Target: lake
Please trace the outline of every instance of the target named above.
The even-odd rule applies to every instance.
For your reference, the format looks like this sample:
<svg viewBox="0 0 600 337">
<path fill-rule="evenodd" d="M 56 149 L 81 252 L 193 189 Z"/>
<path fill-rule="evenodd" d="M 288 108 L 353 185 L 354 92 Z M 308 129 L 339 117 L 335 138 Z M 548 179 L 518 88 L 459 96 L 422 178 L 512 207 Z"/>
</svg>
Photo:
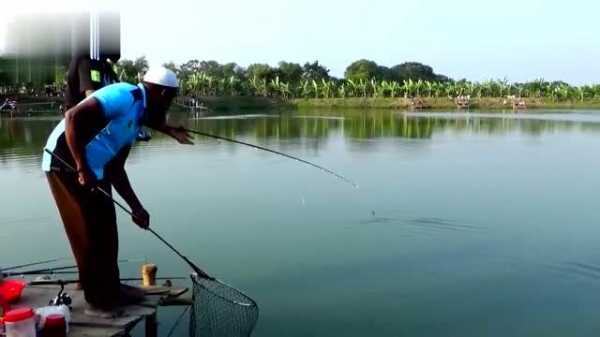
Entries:
<svg viewBox="0 0 600 337">
<path fill-rule="evenodd" d="M 195 146 L 184 146 L 160 135 L 135 147 L 126 166 L 133 185 L 151 216 L 151 226 L 211 273 L 248 293 L 259 303 L 261 314 L 254 336 L 264 337 L 279 336 L 592 336 L 600 330 L 600 233 L 597 195 L 600 188 L 600 111 L 543 111 L 527 113 L 433 113 L 304 111 L 292 113 L 211 116 L 184 121 L 188 127 L 277 149 L 323 165 L 358 182 L 358 189 L 318 170 L 285 158 L 242 146 L 197 137 Z M 40 165 L 41 149 L 57 118 L 0 119 L 0 265 L 13 265 L 54 257 L 70 257 L 70 250 Z M 134 226 L 128 217 L 119 212 L 120 256 L 134 262 L 121 264 L 122 277 L 136 277 L 142 261 L 157 262 L 160 276 L 187 276 L 190 270 L 152 236 Z M 181 309 L 162 309 L 160 334 L 164 336 Z M 177 333 L 185 336 L 188 322 L 183 322 Z"/>
</svg>

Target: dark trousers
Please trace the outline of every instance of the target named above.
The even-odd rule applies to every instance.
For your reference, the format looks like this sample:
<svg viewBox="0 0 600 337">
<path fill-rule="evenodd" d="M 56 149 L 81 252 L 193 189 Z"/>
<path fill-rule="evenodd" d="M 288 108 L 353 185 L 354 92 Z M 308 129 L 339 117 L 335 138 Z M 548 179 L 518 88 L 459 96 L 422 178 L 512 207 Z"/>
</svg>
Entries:
<svg viewBox="0 0 600 337">
<path fill-rule="evenodd" d="M 109 309 L 118 305 L 120 281 L 118 263 L 118 236 L 114 204 L 107 198 L 98 192 L 92 192 L 82 187 L 78 182 L 75 174 L 68 172 L 48 172 L 47 177 L 50 188 L 55 200 L 78 267 L 80 283 L 84 291 L 86 302 L 103 309 Z M 110 193 L 111 189 L 110 183 L 102 180 L 98 185 Z"/>
</svg>

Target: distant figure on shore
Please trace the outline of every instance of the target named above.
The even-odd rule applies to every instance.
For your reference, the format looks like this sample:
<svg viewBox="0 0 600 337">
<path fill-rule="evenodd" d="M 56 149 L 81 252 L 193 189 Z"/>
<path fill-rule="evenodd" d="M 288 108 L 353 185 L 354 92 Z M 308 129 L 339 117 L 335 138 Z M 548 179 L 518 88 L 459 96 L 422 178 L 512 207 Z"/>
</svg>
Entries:
<svg viewBox="0 0 600 337">
<path fill-rule="evenodd" d="M 455 100 L 455 104 L 456 104 L 458 109 L 467 109 L 470 107 L 470 103 L 471 99 L 470 95 L 465 96 L 463 95 L 458 95 Z"/>
</svg>

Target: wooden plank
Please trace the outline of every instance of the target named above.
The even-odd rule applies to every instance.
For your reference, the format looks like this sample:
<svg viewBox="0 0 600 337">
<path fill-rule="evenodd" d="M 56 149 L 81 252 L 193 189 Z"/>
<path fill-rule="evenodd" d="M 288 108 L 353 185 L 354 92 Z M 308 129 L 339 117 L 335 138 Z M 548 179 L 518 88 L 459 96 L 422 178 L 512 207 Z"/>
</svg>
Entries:
<svg viewBox="0 0 600 337">
<path fill-rule="evenodd" d="M 160 306 L 186 306 L 191 305 L 193 304 L 193 300 L 191 294 L 190 296 L 170 297 L 166 297 L 161 299 Z"/>
<path fill-rule="evenodd" d="M 68 336 L 83 337 L 105 337 L 124 336 L 140 321 L 147 317 L 155 317 L 156 313 L 156 309 L 160 300 L 160 296 L 147 296 L 145 301 L 137 305 L 132 305 L 123 307 L 124 315 L 114 319 L 108 319 L 86 315 L 85 312 L 86 304 L 83 291 L 75 288 L 75 286 L 69 285 L 64 288 L 72 299 L 71 324 L 71 331 Z M 56 285 L 45 285 L 43 286 L 30 286 L 25 289 L 22 297 L 18 304 L 13 307 L 23 307 L 21 306 L 38 307 L 47 306 L 50 300 L 56 296 L 60 290 L 60 286 Z"/>
<path fill-rule="evenodd" d="M 190 289 L 188 288 L 179 288 L 160 286 L 156 286 L 152 287 L 146 287 L 140 288 L 145 291 L 146 295 L 163 295 L 167 294 L 171 296 L 178 296 L 188 291 Z"/>
<path fill-rule="evenodd" d="M 71 324 L 76 325 L 85 325 L 114 327 L 128 329 L 132 327 L 146 316 L 154 314 L 157 309 L 141 306 L 134 305 L 125 307 L 123 316 L 111 319 L 90 316 L 85 314 L 83 308 L 76 308 L 74 305 L 71 315 Z"/>
<path fill-rule="evenodd" d="M 70 326 L 68 336 L 71 337 L 114 337 L 125 336 L 126 332 L 122 329 L 116 328 L 81 326 Z"/>
<path fill-rule="evenodd" d="M 145 318 L 146 333 L 148 337 L 155 337 L 157 333 L 156 307 L 160 305 L 191 305 L 191 297 L 181 298 L 181 295 L 187 292 L 187 288 L 152 287 L 148 292 L 145 301 L 136 305 L 123 307 L 125 315 L 114 319 L 107 319 L 89 316 L 84 313 L 86 304 L 83 291 L 72 285 L 65 285 L 65 290 L 72 299 L 71 312 L 70 337 L 115 337 L 126 336 L 129 331 Z M 25 306 L 37 308 L 45 306 L 59 293 L 60 285 L 36 285 L 27 287 L 24 291 L 21 299 L 18 304 L 13 306 L 17 308 Z"/>
</svg>

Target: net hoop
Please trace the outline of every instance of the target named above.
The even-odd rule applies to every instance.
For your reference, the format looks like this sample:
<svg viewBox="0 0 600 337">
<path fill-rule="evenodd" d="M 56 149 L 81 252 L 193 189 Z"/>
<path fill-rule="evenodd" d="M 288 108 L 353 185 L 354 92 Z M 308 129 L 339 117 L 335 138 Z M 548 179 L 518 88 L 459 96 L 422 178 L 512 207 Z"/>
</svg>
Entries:
<svg viewBox="0 0 600 337">
<path fill-rule="evenodd" d="M 253 307 L 258 307 L 256 302 L 252 299 L 236 288 L 218 279 L 212 280 L 207 279 L 199 277 L 196 273 L 191 275 L 194 285 L 201 287 L 216 297 L 220 298 L 224 301 L 234 304 L 242 306 Z M 246 303 L 232 299 L 227 298 L 204 285 L 205 282 L 213 282 L 226 287 L 233 291 L 240 297 L 246 300 Z"/>
<path fill-rule="evenodd" d="M 246 295 L 241 291 L 217 279 L 202 277 L 196 274 L 192 274 L 191 277 L 193 285 L 193 302 L 192 309 L 190 313 L 190 325 L 189 329 L 191 337 L 250 337 L 257 323 L 259 314 L 259 309 L 257 304 L 253 299 Z"/>
</svg>

